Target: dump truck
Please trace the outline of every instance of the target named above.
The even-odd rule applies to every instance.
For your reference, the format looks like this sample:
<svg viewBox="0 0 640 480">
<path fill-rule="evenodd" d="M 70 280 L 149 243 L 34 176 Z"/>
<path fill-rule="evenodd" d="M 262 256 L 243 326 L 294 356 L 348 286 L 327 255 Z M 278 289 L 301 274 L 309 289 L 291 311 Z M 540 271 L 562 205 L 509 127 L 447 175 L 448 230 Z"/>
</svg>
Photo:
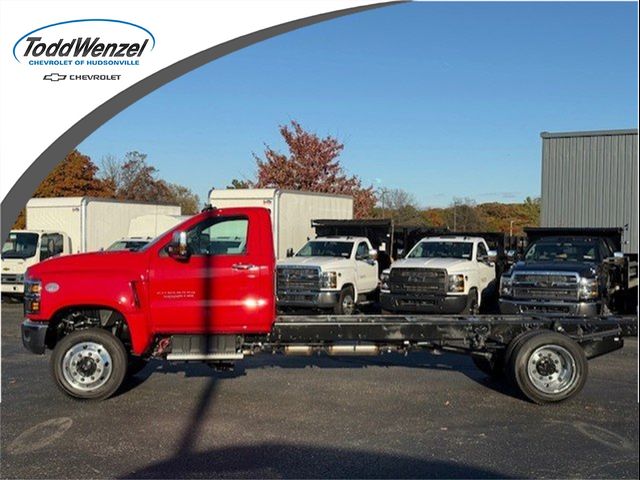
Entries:
<svg viewBox="0 0 640 480">
<path fill-rule="evenodd" d="M 480 370 L 498 378 L 506 377 L 527 398 L 538 403 L 554 403 L 574 397 L 584 387 L 588 372 L 587 360 L 622 348 L 624 337 L 638 334 L 636 317 L 576 317 L 568 315 L 543 316 L 413 315 L 344 315 L 276 316 L 275 291 L 276 260 L 271 222 L 272 212 L 264 208 L 246 207 L 242 208 L 208 208 L 136 251 L 104 252 L 57 257 L 30 267 L 25 278 L 24 312 L 26 317 L 21 326 L 22 344 L 30 351 L 39 355 L 50 349 L 51 374 L 62 392 L 77 399 L 105 399 L 116 393 L 127 376 L 135 374 L 151 357 L 172 362 L 204 362 L 221 369 L 248 356 L 263 353 L 293 355 L 375 355 L 383 353 L 408 353 L 420 350 L 443 350 L 471 355 Z"/>
</svg>

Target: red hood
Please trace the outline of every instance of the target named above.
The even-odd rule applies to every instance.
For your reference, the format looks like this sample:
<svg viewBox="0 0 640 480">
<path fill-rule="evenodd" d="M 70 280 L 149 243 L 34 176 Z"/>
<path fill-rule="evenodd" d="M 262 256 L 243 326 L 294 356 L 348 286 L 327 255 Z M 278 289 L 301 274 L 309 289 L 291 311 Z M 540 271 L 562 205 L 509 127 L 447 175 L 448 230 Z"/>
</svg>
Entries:
<svg viewBox="0 0 640 480">
<path fill-rule="evenodd" d="M 140 274 L 145 267 L 147 255 L 143 252 L 119 251 L 104 251 L 100 252 L 95 252 L 62 256 L 45 260 L 29 268 L 27 271 L 28 276 L 37 278 L 43 275 L 72 273 L 92 271 L 99 275 L 102 272 L 111 272 L 134 271 Z"/>
</svg>

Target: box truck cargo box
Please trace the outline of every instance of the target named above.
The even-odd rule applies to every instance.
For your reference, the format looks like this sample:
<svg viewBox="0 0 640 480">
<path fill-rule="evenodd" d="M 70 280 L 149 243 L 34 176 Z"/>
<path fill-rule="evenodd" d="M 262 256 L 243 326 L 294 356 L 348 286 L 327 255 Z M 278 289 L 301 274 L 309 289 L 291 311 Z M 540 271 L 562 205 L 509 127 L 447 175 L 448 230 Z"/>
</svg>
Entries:
<svg viewBox="0 0 640 480">
<path fill-rule="evenodd" d="M 353 200 L 352 196 L 299 191 L 272 189 L 238 189 L 218 190 L 212 189 L 209 195 L 210 204 L 217 208 L 248 207 L 262 207 L 270 210 L 273 229 L 273 237 L 276 255 L 278 259 L 285 258 L 289 249 L 296 251 L 304 245 L 308 239 L 314 237 L 315 233 L 311 223 L 313 219 L 321 218 L 326 219 L 353 219 Z"/>
<path fill-rule="evenodd" d="M 128 237 L 154 238 L 186 220 L 190 217 L 185 215 L 148 214 L 146 215 L 142 215 L 131 219 L 128 232 Z"/>
</svg>

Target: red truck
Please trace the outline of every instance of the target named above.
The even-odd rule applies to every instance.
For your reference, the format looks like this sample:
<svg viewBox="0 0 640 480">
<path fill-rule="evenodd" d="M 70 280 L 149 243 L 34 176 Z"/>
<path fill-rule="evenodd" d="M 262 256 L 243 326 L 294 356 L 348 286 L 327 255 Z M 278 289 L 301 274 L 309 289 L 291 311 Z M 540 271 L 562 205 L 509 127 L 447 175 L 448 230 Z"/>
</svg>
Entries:
<svg viewBox="0 0 640 480">
<path fill-rule="evenodd" d="M 269 211 L 261 208 L 207 209 L 136 251 L 104 252 L 74 255 L 46 260 L 30 268 L 25 279 L 23 345 L 38 355 L 51 348 L 51 372 L 61 391 L 77 399 L 104 399 L 115 393 L 127 375 L 135 374 L 151 357 L 172 361 L 203 361 L 222 368 L 248 355 L 264 352 L 304 355 L 323 353 L 331 355 L 363 355 L 431 349 L 470 354 L 477 366 L 487 374 L 510 379 L 526 397 L 537 403 L 558 402 L 579 393 L 587 378 L 587 360 L 623 347 L 623 337 L 637 334 L 636 317 L 498 316 L 429 316 L 423 315 L 275 316 L 275 260 Z M 312 277 L 299 279 L 307 291 L 322 290 L 322 283 Z"/>
</svg>

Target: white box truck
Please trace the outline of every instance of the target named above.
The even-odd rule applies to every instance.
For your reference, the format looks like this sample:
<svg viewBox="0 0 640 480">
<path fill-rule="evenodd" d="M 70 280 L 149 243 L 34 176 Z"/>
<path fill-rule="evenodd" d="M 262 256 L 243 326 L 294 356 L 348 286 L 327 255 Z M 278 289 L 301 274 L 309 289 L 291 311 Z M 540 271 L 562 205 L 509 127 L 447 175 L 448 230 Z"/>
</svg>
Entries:
<svg viewBox="0 0 640 480">
<path fill-rule="evenodd" d="M 2 286 L 1 290 L 3 294 L 22 294 L 24 274 L 28 267 L 48 258 L 57 255 L 95 251 L 105 248 L 120 238 L 127 236 L 131 220 L 142 215 L 180 215 L 181 210 L 180 206 L 87 197 L 64 197 L 60 198 L 32 198 L 26 205 L 26 230 L 11 230 L 2 248 Z"/>
<path fill-rule="evenodd" d="M 353 219 L 353 200 L 352 196 L 276 189 L 234 189 L 220 190 L 212 189 L 209 195 L 210 204 L 217 208 L 248 207 L 263 207 L 270 210 L 273 229 L 274 245 L 277 259 L 286 258 L 287 250 L 292 249 L 296 251 L 304 245 L 309 238 L 315 237 L 315 232 L 310 222 L 315 219 Z"/>
</svg>

